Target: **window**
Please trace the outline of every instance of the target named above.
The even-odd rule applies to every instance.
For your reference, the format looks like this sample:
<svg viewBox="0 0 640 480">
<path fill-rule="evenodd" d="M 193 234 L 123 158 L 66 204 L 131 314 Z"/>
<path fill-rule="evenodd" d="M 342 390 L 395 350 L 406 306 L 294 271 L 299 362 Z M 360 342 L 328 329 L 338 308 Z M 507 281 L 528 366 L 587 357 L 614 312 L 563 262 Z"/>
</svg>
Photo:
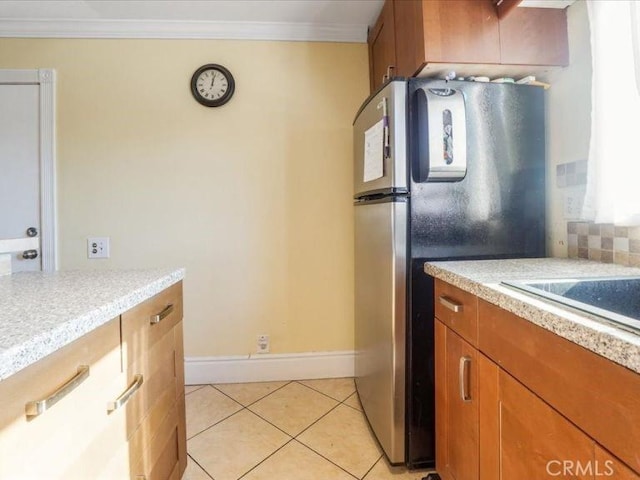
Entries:
<svg viewBox="0 0 640 480">
<path fill-rule="evenodd" d="M 587 187 L 583 212 L 583 218 L 599 223 L 612 223 L 618 225 L 640 225 L 640 5 L 633 0 L 588 0 L 588 4 L 593 66 L 591 135 Z"/>
</svg>

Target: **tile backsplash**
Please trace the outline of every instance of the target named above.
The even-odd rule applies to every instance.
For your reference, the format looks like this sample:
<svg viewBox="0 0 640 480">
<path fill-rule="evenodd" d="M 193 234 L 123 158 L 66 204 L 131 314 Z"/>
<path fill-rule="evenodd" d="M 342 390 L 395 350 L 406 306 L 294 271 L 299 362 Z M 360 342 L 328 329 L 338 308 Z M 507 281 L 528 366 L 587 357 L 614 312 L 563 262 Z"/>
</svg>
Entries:
<svg viewBox="0 0 640 480">
<path fill-rule="evenodd" d="M 561 164 L 556 166 L 556 183 L 557 187 L 568 187 L 580 185 L 586 185 L 587 181 L 587 160 L 580 160 Z"/>
<path fill-rule="evenodd" d="M 612 263 L 640 267 L 640 227 L 621 227 L 608 224 L 596 224 L 589 222 L 567 222 L 568 242 L 568 257 L 573 258 L 579 258 L 588 259 L 605 263 Z"/>
</svg>

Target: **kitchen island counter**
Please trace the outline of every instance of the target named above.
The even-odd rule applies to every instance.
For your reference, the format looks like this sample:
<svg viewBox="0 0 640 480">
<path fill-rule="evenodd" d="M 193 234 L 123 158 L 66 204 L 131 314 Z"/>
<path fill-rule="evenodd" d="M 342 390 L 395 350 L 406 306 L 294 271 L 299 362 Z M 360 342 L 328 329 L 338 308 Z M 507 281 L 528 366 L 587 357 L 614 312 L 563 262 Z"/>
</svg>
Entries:
<svg viewBox="0 0 640 480">
<path fill-rule="evenodd" d="M 500 284 L 500 282 L 546 279 L 628 276 L 640 276 L 640 269 L 610 264 L 605 264 L 584 260 L 551 258 L 523 259 L 433 262 L 425 263 L 424 270 L 427 274 L 440 279 L 510 312 L 587 349 L 634 371 L 640 373 L 640 334 L 626 329 L 602 318 L 519 291 Z"/>
<path fill-rule="evenodd" d="M 17 273 L 0 277 L 0 377 L 1 381 L 63 347 L 183 279 L 185 269 L 153 269 L 149 270 L 134 270 L 66 271 L 51 273 Z"/>
</svg>

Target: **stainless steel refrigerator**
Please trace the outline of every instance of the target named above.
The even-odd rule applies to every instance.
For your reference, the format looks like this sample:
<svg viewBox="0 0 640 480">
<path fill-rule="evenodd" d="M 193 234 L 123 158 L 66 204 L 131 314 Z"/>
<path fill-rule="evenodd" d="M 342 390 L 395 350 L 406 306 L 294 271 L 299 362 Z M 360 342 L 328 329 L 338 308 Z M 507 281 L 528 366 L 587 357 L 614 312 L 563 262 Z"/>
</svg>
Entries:
<svg viewBox="0 0 640 480">
<path fill-rule="evenodd" d="M 435 260 L 540 257 L 545 256 L 545 175 L 544 90 L 534 86 L 423 79 L 393 79 L 364 102 L 354 121 L 355 281 L 356 387 L 367 418 L 390 463 L 416 468 L 435 466 L 434 399 L 434 326 L 433 279 L 423 272 L 424 261 Z"/>
</svg>

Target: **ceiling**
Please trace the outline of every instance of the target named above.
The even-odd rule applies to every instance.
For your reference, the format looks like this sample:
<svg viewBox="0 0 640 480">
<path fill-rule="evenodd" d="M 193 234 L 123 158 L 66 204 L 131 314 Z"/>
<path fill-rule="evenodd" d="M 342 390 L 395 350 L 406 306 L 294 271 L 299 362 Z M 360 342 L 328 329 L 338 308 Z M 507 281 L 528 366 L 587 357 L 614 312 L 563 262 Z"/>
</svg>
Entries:
<svg viewBox="0 0 640 480">
<path fill-rule="evenodd" d="M 247 38 L 285 40 L 366 41 L 367 28 L 373 25 L 382 7 L 384 0 L 131 0 L 0 0 L 0 36 L 37 37 L 127 37 L 166 38 L 170 37 L 197 38 Z"/>
</svg>

